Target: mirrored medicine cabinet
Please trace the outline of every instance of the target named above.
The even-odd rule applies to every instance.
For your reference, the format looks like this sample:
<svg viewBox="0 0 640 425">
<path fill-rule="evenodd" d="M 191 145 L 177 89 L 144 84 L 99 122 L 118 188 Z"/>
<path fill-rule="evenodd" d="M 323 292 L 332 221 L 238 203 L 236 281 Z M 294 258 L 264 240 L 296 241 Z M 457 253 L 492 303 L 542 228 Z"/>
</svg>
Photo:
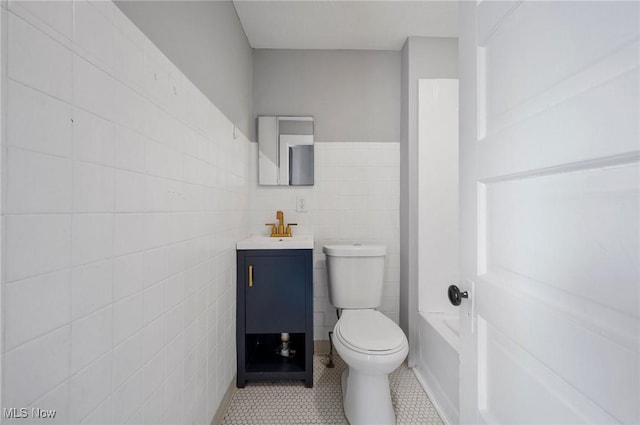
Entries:
<svg viewBox="0 0 640 425">
<path fill-rule="evenodd" d="M 258 184 L 263 185 L 294 186 L 314 186 L 314 122 L 313 117 L 305 116 L 258 116 L 258 143 L 259 153 L 258 157 L 259 179 Z"/>
</svg>

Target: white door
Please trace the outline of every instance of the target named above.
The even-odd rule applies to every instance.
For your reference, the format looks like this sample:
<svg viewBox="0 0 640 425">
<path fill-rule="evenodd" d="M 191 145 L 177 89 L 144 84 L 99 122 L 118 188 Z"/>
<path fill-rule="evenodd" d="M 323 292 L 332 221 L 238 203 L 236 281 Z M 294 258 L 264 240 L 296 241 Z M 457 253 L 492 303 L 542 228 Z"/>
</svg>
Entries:
<svg viewBox="0 0 640 425">
<path fill-rule="evenodd" d="M 640 293 L 639 124 L 639 41 L 640 11 L 638 2 L 496 2 L 486 1 L 460 2 L 460 76 L 461 290 L 468 290 L 470 298 L 461 302 L 461 423 L 521 424 L 612 423 L 636 424 L 640 423 L 639 316 Z"/>
</svg>

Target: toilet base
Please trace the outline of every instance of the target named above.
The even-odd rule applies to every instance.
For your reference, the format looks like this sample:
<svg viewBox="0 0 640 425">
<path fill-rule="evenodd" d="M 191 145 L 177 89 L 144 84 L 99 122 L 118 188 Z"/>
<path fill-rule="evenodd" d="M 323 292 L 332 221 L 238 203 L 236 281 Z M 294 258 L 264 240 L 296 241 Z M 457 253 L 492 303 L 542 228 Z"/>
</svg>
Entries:
<svg viewBox="0 0 640 425">
<path fill-rule="evenodd" d="M 391 396 L 387 374 L 366 375 L 348 367 L 343 371 L 341 379 L 343 395 L 343 404 L 346 417 L 351 425 L 392 425 L 396 424 L 396 419 L 391 400 Z"/>
</svg>

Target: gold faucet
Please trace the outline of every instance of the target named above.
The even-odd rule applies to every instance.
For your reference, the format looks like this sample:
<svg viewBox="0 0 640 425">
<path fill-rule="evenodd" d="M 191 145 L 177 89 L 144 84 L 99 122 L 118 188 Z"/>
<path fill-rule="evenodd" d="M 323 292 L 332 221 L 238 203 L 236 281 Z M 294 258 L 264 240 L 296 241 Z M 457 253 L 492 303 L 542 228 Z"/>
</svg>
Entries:
<svg viewBox="0 0 640 425">
<path fill-rule="evenodd" d="M 271 232 L 270 237 L 292 237 L 292 231 L 291 226 L 296 226 L 298 223 L 288 223 L 285 229 L 284 224 L 284 215 L 283 211 L 276 211 L 276 218 L 278 221 L 278 223 L 267 223 L 264 225 L 271 226 Z"/>
<path fill-rule="evenodd" d="M 283 211 L 277 211 L 276 213 L 276 217 L 278 221 L 278 232 L 279 234 L 283 234 L 284 232 L 284 215 Z"/>
</svg>

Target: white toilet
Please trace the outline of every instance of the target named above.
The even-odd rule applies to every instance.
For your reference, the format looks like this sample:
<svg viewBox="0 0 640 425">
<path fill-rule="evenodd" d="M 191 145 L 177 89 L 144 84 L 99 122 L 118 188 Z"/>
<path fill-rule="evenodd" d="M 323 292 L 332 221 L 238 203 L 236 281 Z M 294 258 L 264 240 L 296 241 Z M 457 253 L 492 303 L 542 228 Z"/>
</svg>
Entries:
<svg viewBox="0 0 640 425">
<path fill-rule="evenodd" d="M 334 328 L 333 343 L 337 352 L 348 366 L 342 376 L 343 402 L 345 414 L 351 425 L 395 424 L 396 420 L 391 400 L 388 375 L 400 365 L 408 354 L 408 342 L 402 330 L 392 320 L 374 309 L 381 304 L 386 247 L 382 245 L 355 245 L 329 245 L 322 247 L 326 257 L 326 265 L 328 276 L 329 299 L 333 306 L 342 310 L 341 316 Z"/>
</svg>

